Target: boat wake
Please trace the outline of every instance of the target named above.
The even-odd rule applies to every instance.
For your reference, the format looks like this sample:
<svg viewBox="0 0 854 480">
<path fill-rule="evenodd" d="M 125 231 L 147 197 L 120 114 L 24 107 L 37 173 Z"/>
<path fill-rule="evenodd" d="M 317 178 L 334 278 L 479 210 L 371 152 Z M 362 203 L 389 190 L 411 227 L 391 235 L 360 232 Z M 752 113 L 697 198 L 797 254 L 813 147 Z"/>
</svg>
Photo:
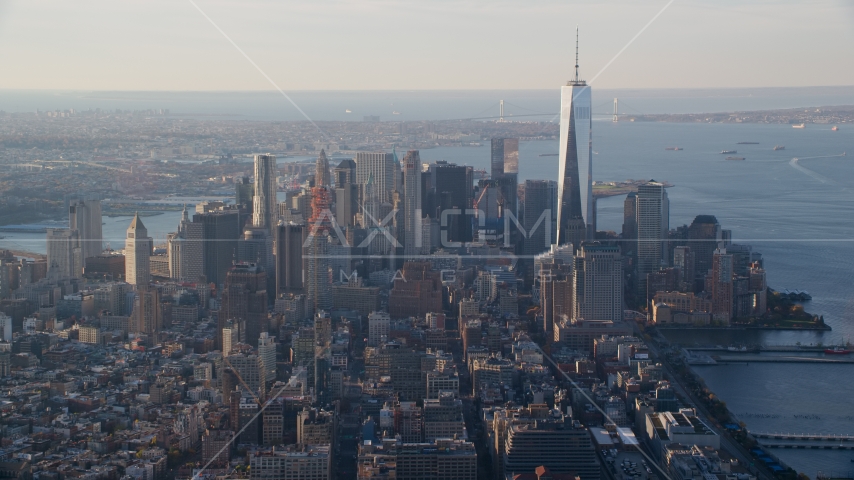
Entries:
<svg viewBox="0 0 854 480">
<path fill-rule="evenodd" d="M 804 167 L 799 164 L 800 160 L 824 159 L 829 158 L 836 158 L 845 157 L 847 153 L 843 152 L 842 154 L 834 155 L 818 156 L 797 158 L 793 158 L 789 163 L 792 167 L 813 178 L 821 182 L 821 183 L 837 185 L 837 182 L 816 172 Z"/>
</svg>

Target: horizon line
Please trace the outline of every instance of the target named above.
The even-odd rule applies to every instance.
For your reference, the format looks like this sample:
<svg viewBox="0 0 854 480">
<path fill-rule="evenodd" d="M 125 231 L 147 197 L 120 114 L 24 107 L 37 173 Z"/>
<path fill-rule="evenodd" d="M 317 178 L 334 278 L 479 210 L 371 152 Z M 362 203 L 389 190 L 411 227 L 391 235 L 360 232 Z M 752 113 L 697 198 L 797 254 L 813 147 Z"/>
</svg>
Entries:
<svg viewBox="0 0 854 480">
<path fill-rule="evenodd" d="M 12 88 L 0 87 L 0 92 L 87 92 L 110 93 L 279 93 L 275 90 L 260 89 L 242 90 L 214 89 L 207 90 L 157 89 L 148 90 L 140 89 L 95 89 L 73 88 Z M 397 88 L 383 89 L 289 89 L 290 92 L 319 93 L 362 92 L 404 92 L 408 93 L 431 92 L 470 92 L 474 91 L 487 92 L 520 91 L 559 92 L 559 84 L 552 88 L 539 87 L 517 88 L 456 88 L 410 89 Z M 613 87 L 596 89 L 603 91 L 614 91 L 618 90 L 631 91 L 680 91 L 703 90 L 773 90 L 796 89 L 841 89 L 854 88 L 854 84 L 848 85 L 816 85 L 772 86 L 726 86 L 704 87 Z"/>
</svg>

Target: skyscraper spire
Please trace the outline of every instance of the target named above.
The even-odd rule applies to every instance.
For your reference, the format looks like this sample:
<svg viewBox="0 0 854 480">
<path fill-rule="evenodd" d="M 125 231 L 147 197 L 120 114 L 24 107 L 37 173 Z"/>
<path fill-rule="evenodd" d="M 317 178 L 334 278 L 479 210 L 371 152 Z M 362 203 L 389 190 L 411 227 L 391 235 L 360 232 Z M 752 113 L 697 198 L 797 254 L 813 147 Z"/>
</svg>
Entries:
<svg viewBox="0 0 854 480">
<path fill-rule="evenodd" d="M 559 163 L 557 241 L 558 245 L 571 244 L 577 250 L 581 242 L 590 238 L 594 233 L 592 186 L 591 174 L 592 170 L 592 149 L 591 92 L 585 81 L 579 77 L 579 39 L 577 26 L 576 31 L 576 58 L 574 78 L 561 88 L 560 143 Z"/>
<path fill-rule="evenodd" d="M 579 77 L 579 30 L 577 24 L 576 29 L 576 42 L 575 75 L 573 83 L 577 84 L 580 82 Z"/>
<path fill-rule="evenodd" d="M 325 150 L 322 149 L 316 161 L 315 186 L 318 187 L 329 187 L 331 183 L 330 180 L 329 165 Z"/>
</svg>

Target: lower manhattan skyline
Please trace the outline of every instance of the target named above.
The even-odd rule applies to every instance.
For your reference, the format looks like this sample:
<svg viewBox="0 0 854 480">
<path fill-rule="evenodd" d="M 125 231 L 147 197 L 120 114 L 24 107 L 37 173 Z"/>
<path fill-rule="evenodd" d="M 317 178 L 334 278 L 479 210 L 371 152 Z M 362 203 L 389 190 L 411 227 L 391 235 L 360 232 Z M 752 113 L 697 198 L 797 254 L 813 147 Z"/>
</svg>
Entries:
<svg viewBox="0 0 854 480">
<path fill-rule="evenodd" d="M 854 416 L 849 412 L 854 364 L 851 275 L 854 267 L 852 211 L 854 100 L 850 54 L 854 9 L 845 2 L 827 0 L 806 4 L 777 0 L 741 3 L 685 1 L 576 3 L 363 1 L 289 2 L 208 0 L 56 3 L 0 2 L 0 56 L 9 70 L 0 81 L 0 456 L 4 477 L 19 480 L 59 480 L 72 475 L 98 480 L 527 480 L 760 480 L 853 479 Z"/>
</svg>

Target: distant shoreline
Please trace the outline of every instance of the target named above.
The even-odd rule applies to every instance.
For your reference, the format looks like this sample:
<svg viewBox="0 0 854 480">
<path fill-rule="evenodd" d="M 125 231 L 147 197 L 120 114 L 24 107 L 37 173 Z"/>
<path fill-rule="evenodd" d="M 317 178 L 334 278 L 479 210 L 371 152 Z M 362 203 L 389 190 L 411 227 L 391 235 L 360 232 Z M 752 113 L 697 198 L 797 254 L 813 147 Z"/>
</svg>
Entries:
<svg viewBox="0 0 854 480">
<path fill-rule="evenodd" d="M 829 126 L 854 123 L 854 105 L 839 105 L 835 106 L 818 106 L 782 109 L 699 113 L 618 115 L 618 122 L 657 122 L 680 123 L 736 123 L 774 124 L 795 125 L 802 124 L 810 126 Z"/>
</svg>

